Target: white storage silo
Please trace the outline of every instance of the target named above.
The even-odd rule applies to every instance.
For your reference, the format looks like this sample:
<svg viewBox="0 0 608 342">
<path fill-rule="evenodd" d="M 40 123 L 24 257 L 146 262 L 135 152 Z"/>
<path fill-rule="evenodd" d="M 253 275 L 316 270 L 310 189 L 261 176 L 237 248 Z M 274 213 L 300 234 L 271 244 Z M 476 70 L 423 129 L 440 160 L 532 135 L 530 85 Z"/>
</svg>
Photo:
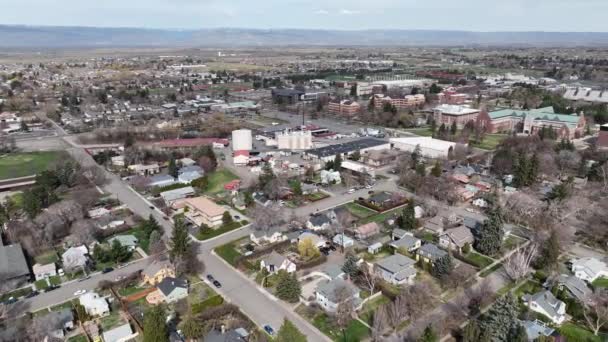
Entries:
<svg viewBox="0 0 608 342">
<path fill-rule="evenodd" d="M 232 132 L 232 147 L 233 151 L 242 150 L 252 151 L 252 131 L 248 129 L 239 129 L 241 130 L 236 130 Z"/>
</svg>

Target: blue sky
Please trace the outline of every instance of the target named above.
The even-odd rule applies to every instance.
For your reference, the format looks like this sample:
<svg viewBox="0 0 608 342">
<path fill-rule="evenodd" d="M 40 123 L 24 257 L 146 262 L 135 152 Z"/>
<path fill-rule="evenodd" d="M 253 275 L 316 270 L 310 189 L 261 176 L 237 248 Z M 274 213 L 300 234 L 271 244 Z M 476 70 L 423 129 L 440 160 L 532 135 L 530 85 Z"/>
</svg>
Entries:
<svg viewBox="0 0 608 342">
<path fill-rule="evenodd" d="M 426 0 L 267 0 L 0 0 L 0 24 L 163 28 L 180 28 L 189 29 L 215 27 L 338 29 L 433 29 L 491 31 L 524 31 L 531 30 L 554 31 L 608 31 L 608 0 Z"/>
</svg>

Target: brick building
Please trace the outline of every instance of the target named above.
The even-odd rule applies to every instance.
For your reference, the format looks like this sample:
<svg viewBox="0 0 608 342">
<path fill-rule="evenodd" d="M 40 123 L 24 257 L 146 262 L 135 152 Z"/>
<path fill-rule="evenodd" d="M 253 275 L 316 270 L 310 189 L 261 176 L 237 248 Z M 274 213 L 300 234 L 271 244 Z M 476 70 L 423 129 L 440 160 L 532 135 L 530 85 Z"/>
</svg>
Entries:
<svg viewBox="0 0 608 342">
<path fill-rule="evenodd" d="M 376 109 L 381 109 L 384 107 L 385 103 L 389 103 L 394 106 L 398 109 L 407 109 L 415 107 L 419 105 L 424 105 L 426 101 L 425 95 L 421 94 L 411 95 L 407 95 L 402 98 L 391 98 L 391 97 L 379 94 L 374 96 L 374 105 Z"/>
<path fill-rule="evenodd" d="M 328 111 L 333 114 L 337 115 L 352 116 L 358 114 L 360 111 L 360 106 L 357 102 L 349 100 L 343 100 L 341 101 L 335 100 L 328 103 Z"/>
<path fill-rule="evenodd" d="M 433 109 L 433 116 L 435 121 L 438 126 L 444 124 L 449 127 L 454 122 L 456 122 L 457 127 L 461 128 L 465 126 L 469 121 L 476 121 L 480 111 L 476 109 L 465 106 L 457 105 L 443 104 L 438 106 Z"/>
</svg>

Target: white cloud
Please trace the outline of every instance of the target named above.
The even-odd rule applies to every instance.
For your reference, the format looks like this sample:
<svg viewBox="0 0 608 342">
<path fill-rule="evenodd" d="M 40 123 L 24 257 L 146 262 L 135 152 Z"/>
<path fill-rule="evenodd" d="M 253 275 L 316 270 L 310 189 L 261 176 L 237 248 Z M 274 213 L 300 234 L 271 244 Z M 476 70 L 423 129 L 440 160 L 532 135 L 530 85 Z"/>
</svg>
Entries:
<svg viewBox="0 0 608 342">
<path fill-rule="evenodd" d="M 361 13 L 359 12 L 361 11 L 345 9 L 341 9 L 339 12 L 340 14 L 345 15 L 353 15 Z"/>
<path fill-rule="evenodd" d="M 324 15 L 328 15 L 329 13 L 328 11 L 323 9 L 320 9 L 314 12 L 315 14 Z"/>
</svg>

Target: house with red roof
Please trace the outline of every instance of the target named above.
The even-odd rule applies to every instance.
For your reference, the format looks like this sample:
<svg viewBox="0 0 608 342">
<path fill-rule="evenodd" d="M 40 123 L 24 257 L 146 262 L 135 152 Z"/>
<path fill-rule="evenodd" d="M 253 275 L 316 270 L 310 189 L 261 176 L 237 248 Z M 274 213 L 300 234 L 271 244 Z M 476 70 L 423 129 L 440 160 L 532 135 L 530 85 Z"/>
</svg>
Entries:
<svg viewBox="0 0 608 342">
<path fill-rule="evenodd" d="M 233 162 L 235 165 L 239 165 L 243 166 L 248 164 L 250 157 L 249 151 L 245 150 L 238 150 L 233 152 Z"/>
<path fill-rule="evenodd" d="M 224 185 L 224 189 L 228 191 L 237 191 L 239 190 L 241 181 L 238 179 L 236 179 L 229 182 Z"/>
</svg>

